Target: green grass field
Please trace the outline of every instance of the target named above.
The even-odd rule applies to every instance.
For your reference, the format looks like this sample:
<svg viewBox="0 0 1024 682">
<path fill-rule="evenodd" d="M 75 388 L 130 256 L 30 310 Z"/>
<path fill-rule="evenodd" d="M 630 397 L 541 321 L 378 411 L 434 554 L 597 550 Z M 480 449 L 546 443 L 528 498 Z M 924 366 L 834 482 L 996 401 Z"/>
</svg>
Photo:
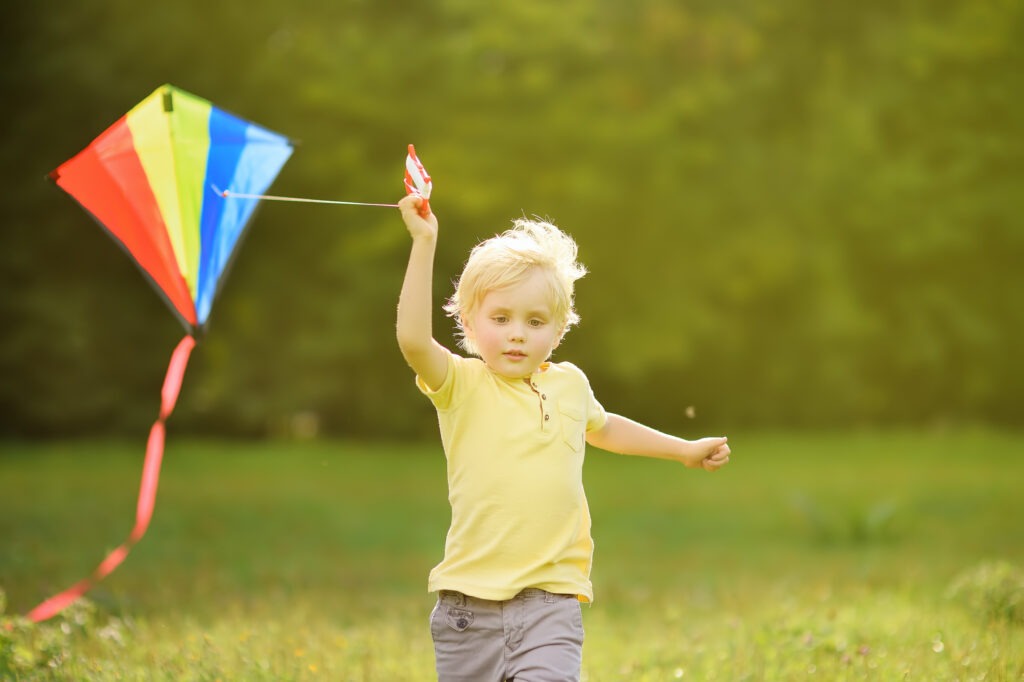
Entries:
<svg viewBox="0 0 1024 682">
<path fill-rule="evenodd" d="M 714 476 L 667 463 L 589 452 L 585 473 L 596 541 L 594 606 L 584 608 L 586 680 L 1023 680 L 1024 668 L 1024 437 L 982 431 L 949 433 L 795 434 L 732 434 L 733 463 Z M 426 574 L 439 558 L 448 521 L 443 458 L 437 445 L 180 441 L 171 430 L 154 522 L 122 567 L 90 594 L 90 601 L 39 627 L 15 617 L 87 574 L 131 529 L 143 450 L 141 442 L 9 443 L 0 445 L 0 586 L 7 595 L 6 627 L 0 626 L 0 678 L 92 680 L 429 680 L 435 678 L 427 617 L 434 600 L 425 592 Z"/>
</svg>

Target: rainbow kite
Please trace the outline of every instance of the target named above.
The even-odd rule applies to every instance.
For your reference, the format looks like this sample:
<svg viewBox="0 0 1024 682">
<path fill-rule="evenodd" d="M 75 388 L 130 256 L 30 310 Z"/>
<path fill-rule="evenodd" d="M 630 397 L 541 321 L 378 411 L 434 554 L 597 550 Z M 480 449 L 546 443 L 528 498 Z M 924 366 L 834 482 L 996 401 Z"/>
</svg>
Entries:
<svg viewBox="0 0 1024 682">
<path fill-rule="evenodd" d="M 155 91 L 93 141 L 87 148 L 52 172 L 51 178 L 86 209 L 123 246 L 192 334 L 205 325 L 215 297 L 236 246 L 259 200 L 243 199 L 226 203 L 213 187 L 229 187 L 241 193 L 260 195 L 268 188 L 294 150 L 287 138 L 234 116 L 200 98 L 167 84 Z"/>
<path fill-rule="evenodd" d="M 89 144 L 85 149 L 52 172 L 49 176 L 99 222 L 133 259 L 185 326 L 187 333 L 172 354 L 163 386 L 160 412 L 148 439 L 134 526 L 128 538 L 99 564 L 90 576 L 38 605 L 26 616 L 37 622 L 54 616 L 115 569 L 145 533 L 152 516 L 164 448 L 165 422 L 174 408 L 195 337 L 207 321 L 220 284 L 259 199 L 244 198 L 228 202 L 212 188 L 218 184 L 258 196 L 268 188 L 294 150 L 287 138 L 227 113 L 207 101 L 167 84 L 156 90 Z"/>
<path fill-rule="evenodd" d="M 264 194 L 294 150 L 287 138 L 227 113 L 207 101 L 165 84 L 128 112 L 79 153 L 52 172 L 49 176 L 98 221 L 132 258 L 186 327 L 186 334 L 172 354 L 163 385 L 159 415 L 150 431 L 133 529 L 126 540 L 99 564 L 89 577 L 36 606 L 26 617 L 37 622 L 54 616 L 115 569 L 145 533 L 152 516 L 164 448 L 165 422 L 174 408 L 196 335 L 203 329 L 222 280 L 258 202 L 263 199 L 371 206 L 398 206 L 389 204 L 279 197 Z M 405 176 L 406 191 L 424 196 L 420 211 L 426 216 L 432 181 L 409 144 Z"/>
</svg>

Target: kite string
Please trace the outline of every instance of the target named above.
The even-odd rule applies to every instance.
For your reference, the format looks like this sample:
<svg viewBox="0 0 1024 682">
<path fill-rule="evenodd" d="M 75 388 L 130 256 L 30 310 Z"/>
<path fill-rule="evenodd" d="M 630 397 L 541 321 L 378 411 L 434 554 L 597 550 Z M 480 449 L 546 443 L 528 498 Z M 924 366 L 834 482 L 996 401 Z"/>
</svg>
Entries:
<svg viewBox="0 0 1024 682">
<path fill-rule="evenodd" d="M 221 190 L 214 185 L 210 185 L 218 195 L 224 198 L 247 199 L 253 199 L 294 202 L 323 204 L 344 205 L 379 207 L 389 207 L 396 208 L 399 204 L 391 203 L 377 203 L 331 200 L 281 196 L 258 194 L 238 193 L 227 190 Z"/>
<path fill-rule="evenodd" d="M 128 538 L 99 564 L 91 575 L 58 594 L 44 601 L 29 612 L 26 617 L 33 622 L 39 622 L 53 617 L 88 591 L 123 562 L 131 549 L 144 535 L 152 517 L 164 449 L 165 433 L 165 422 L 172 412 L 177 399 L 190 354 L 195 344 L 195 339 L 190 335 L 186 335 L 174 350 L 167 371 L 161 393 L 161 406 L 159 415 L 152 427 L 147 444 L 146 453 L 136 512 L 136 523 Z"/>
</svg>

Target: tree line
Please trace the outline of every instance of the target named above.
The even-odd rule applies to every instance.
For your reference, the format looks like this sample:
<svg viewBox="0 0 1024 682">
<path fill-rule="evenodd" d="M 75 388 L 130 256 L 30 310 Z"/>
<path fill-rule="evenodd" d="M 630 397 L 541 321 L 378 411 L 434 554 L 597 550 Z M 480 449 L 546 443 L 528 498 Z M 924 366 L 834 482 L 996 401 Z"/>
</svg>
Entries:
<svg viewBox="0 0 1024 682">
<path fill-rule="evenodd" d="M 114 0 L 63 7 L 60 13 L 20 0 L 2 29 L 5 143 L 0 150 L 5 186 L 0 272 L 3 276 L 0 409 L 5 436 L 135 433 L 155 417 L 165 362 L 182 331 L 122 251 L 44 176 L 165 81 L 297 140 L 298 149 L 273 188 L 276 194 L 391 202 L 400 196 L 405 144 L 414 141 L 435 181 L 434 208 L 442 222 L 435 285 L 437 336 L 455 346 L 440 306 L 472 245 L 524 214 L 547 217 L 575 236 L 590 274 L 577 285 L 582 321 L 555 353 L 585 368 L 605 406 L 681 432 L 713 428 L 976 424 L 1017 427 L 1024 375 L 1016 346 L 1024 336 L 1021 209 L 1022 5 L 994 0 L 870 2 L 838 6 L 799 0 L 778 3 L 579 0 L 515 3 L 364 1 L 224 4 L 185 2 L 153 6 Z M 223 435 L 308 434 L 414 437 L 434 432 L 433 412 L 417 392 L 393 340 L 394 311 L 409 242 L 397 213 L 383 209 L 264 204 L 258 212 L 195 352 L 173 424 L 182 431 Z"/>
</svg>

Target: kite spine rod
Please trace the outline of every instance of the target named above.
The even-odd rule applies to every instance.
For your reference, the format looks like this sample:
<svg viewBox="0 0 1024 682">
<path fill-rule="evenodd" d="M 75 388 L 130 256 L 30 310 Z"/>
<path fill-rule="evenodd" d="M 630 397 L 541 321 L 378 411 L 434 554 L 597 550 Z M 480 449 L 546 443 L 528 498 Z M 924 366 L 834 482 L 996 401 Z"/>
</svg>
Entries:
<svg viewBox="0 0 1024 682">
<path fill-rule="evenodd" d="M 360 206 L 381 207 L 398 207 L 398 204 L 392 203 L 376 203 L 330 200 L 280 196 L 258 194 L 238 193 L 225 190 L 221 190 L 215 186 L 211 185 L 215 192 L 220 196 L 224 198 L 247 199 L 253 199 L 307 203 Z"/>
</svg>

